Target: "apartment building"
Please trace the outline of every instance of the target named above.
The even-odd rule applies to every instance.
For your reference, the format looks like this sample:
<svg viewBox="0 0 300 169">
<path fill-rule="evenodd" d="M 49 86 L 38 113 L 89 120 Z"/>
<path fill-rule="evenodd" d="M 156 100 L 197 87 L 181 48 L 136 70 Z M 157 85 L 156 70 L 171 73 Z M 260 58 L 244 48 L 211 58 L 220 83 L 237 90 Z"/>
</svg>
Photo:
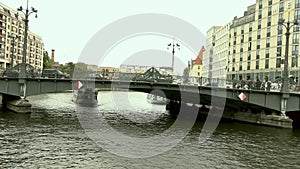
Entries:
<svg viewBox="0 0 300 169">
<path fill-rule="evenodd" d="M 12 59 L 14 55 L 13 64 L 15 65 L 22 62 L 23 54 L 24 35 L 25 29 L 24 16 L 19 13 L 15 10 L 7 6 L 0 2 L 0 68 L 7 68 L 11 67 Z M 26 62 L 38 69 L 42 69 L 43 63 L 43 57 L 44 45 L 42 39 L 42 37 L 28 30 L 27 53 L 26 58 Z"/>
<path fill-rule="evenodd" d="M 212 71 L 213 53 L 213 46 L 215 42 L 215 34 L 216 30 L 220 28 L 220 26 L 212 26 L 207 32 L 206 47 L 206 51 L 204 52 L 203 61 L 203 71 L 202 73 L 203 77 L 212 78 Z"/>
<path fill-rule="evenodd" d="M 202 69 L 203 63 L 202 65 L 203 55 L 205 51 L 205 49 L 203 45 L 199 52 L 196 58 L 196 59 L 190 61 L 192 62 L 189 62 L 189 77 L 195 77 L 193 78 L 198 79 L 200 77 L 202 77 L 202 71 L 203 73 Z"/>
<path fill-rule="evenodd" d="M 232 24 L 232 22 L 230 22 L 223 26 L 215 26 L 209 29 L 207 33 L 207 50 L 204 55 L 204 60 L 203 77 L 215 78 L 224 79 L 226 78 L 228 67 L 228 57 L 229 47 L 228 49 L 229 41 L 229 37 L 230 27 Z"/>
<path fill-rule="evenodd" d="M 292 25 L 294 25 L 294 21 L 298 21 L 300 18 L 300 0 L 257 0 L 255 4 L 248 7 L 243 16 L 239 18 L 235 17 L 231 26 L 229 36 L 230 40 L 229 49 L 229 54 L 228 77 L 234 79 L 248 79 L 273 80 L 282 76 L 284 65 L 284 58 L 286 51 L 286 26 L 288 21 Z M 288 61 L 289 73 L 297 79 L 299 79 L 299 35 L 300 27 L 296 25 L 289 29 L 290 33 L 288 45 Z"/>
</svg>

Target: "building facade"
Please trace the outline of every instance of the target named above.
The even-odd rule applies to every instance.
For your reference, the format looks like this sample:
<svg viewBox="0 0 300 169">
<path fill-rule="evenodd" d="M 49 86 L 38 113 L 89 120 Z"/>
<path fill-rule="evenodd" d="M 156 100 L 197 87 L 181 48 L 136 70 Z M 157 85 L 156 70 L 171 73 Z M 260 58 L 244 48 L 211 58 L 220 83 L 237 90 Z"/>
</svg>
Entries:
<svg viewBox="0 0 300 169">
<path fill-rule="evenodd" d="M 222 27 L 220 26 L 212 26 L 207 32 L 206 46 L 206 50 L 204 54 L 203 61 L 203 71 L 202 73 L 203 77 L 210 78 L 214 77 L 213 76 L 213 66 L 214 52 L 214 48 L 216 39 L 216 35 L 215 35 L 218 29 Z"/>
<path fill-rule="evenodd" d="M 20 63 L 22 63 L 23 53 L 24 36 L 25 28 L 24 17 L 23 15 L 19 15 L 17 11 L 7 6 L 0 2 L 0 68 L 4 69 L 11 67 L 13 55 L 14 56 L 13 65 Z M 43 59 L 44 45 L 42 39 L 42 37 L 28 30 L 27 52 L 26 59 L 26 63 L 30 64 L 38 69 L 42 69 L 43 65 Z"/>
<path fill-rule="evenodd" d="M 214 26 L 208 30 L 207 34 L 206 49 L 207 49 L 205 53 L 204 54 L 203 63 L 204 61 L 203 72 L 203 77 L 214 78 L 224 79 L 226 78 L 226 74 L 228 59 L 228 54 L 229 48 L 228 50 L 229 40 L 229 32 L 232 21 L 224 26 Z"/>
<path fill-rule="evenodd" d="M 189 64 L 189 77 L 191 77 L 190 81 L 191 80 L 195 80 L 193 81 L 191 82 L 193 83 L 197 82 L 197 81 L 201 76 L 202 78 L 202 66 L 203 66 L 202 62 L 203 58 L 203 55 L 205 51 L 204 45 L 200 50 L 198 55 L 196 59 L 195 60 L 191 60 L 191 62 Z"/>
<path fill-rule="evenodd" d="M 251 79 L 270 80 L 272 81 L 282 76 L 284 65 L 284 58 L 286 51 L 286 47 L 287 43 L 286 38 L 286 33 L 287 29 L 285 27 L 288 21 L 292 24 L 296 21 L 300 19 L 300 0 L 257 0 L 255 4 L 248 7 L 243 16 L 239 18 L 235 17 L 231 26 L 229 36 L 230 40 L 229 47 L 229 55 L 228 78 L 235 79 Z M 293 76 L 298 81 L 300 75 L 299 72 L 299 41 L 300 27 L 296 25 L 289 30 L 291 33 L 289 37 L 288 48 L 288 62 L 289 74 Z"/>
</svg>

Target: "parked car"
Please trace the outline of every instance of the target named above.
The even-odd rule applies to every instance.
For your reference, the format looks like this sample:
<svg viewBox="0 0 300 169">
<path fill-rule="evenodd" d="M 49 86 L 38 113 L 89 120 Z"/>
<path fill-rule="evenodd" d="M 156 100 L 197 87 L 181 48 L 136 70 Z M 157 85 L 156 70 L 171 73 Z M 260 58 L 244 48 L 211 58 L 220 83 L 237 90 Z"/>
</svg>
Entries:
<svg viewBox="0 0 300 169">
<path fill-rule="evenodd" d="M 94 79 L 98 80 L 107 79 L 105 78 L 100 74 L 96 73 L 93 73 L 89 74 L 85 77 L 89 79 Z"/>
<path fill-rule="evenodd" d="M 18 77 L 19 75 L 19 71 L 14 69 L 6 69 L 8 70 L 4 70 L 3 74 L 2 72 L 2 77 Z"/>
<path fill-rule="evenodd" d="M 59 70 L 55 69 L 44 69 L 42 72 L 42 76 L 40 77 L 49 78 L 67 78 L 71 77 L 69 75 L 64 73 Z"/>
</svg>

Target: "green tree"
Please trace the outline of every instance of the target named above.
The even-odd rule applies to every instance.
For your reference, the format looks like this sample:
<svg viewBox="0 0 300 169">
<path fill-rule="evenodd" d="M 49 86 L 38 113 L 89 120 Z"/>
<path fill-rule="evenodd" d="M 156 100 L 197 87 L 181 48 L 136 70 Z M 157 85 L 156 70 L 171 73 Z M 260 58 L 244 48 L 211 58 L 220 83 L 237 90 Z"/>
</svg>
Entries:
<svg viewBox="0 0 300 169">
<path fill-rule="evenodd" d="M 85 63 L 79 62 L 77 64 L 76 62 L 74 69 L 77 71 L 87 72 L 87 65 Z"/>
<path fill-rule="evenodd" d="M 62 64 L 61 63 L 60 68 L 63 72 L 69 73 L 68 74 L 72 75 L 75 67 L 75 64 L 73 62 L 69 62 L 64 65 Z"/>
<path fill-rule="evenodd" d="M 189 82 L 189 78 L 190 68 L 188 67 L 184 69 L 183 74 L 183 81 L 184 83 L 188 83 Z"/>
<path fill-rule="evenodd" d="M 51 59 L 50 58 L 47 51 L 44 51 L 43 56 L 43 69 L 48 69 L 52 68 L 52 67 L 54 63 L 55 62 Z"/>
</svg>

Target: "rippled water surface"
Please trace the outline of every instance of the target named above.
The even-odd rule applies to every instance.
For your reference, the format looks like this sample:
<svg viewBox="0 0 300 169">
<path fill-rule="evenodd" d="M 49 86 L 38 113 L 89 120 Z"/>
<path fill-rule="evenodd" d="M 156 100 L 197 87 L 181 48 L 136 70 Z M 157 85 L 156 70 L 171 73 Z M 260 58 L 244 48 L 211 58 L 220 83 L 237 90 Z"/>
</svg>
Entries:
<svg viewBox="0 0 300 169">
<path fill-rule="evenodd" d="M 300 131 L 228 122 L 222 122 L 210 138 L 205 143 L 199 143 L 199 135 L 204 122 L 197 122 L 185 138 L 170 150 L 158 155 L 147 158 L 128 158 L 113 154 L 105 149 L 100 147 L 88 136 L 78 120 L 75 106 L 71 101 L 72 93 L 61 93 L 28 97 L 33 106 L 33 112 L 29 114 L 16 114 L 0 108 L 0 168 L 129 168 L 159 168 L 163 169 L 170 168 L 222 168 L 300 168 Z M 131 137 L 146 138 L 160 134 L 172 126 L 174 120 L 164 111 L 164 107 L 158 105 L 154 106 L 147 103 L 145 94 L 132 92 L 127 95 L 113 95 L 109 92 L 100 92 L 99 97 L 99 113 L 105 117 L 107 123 L 116 130 Z M 177 128 L 179 134 L 181 129 Z"/>
</svg>

